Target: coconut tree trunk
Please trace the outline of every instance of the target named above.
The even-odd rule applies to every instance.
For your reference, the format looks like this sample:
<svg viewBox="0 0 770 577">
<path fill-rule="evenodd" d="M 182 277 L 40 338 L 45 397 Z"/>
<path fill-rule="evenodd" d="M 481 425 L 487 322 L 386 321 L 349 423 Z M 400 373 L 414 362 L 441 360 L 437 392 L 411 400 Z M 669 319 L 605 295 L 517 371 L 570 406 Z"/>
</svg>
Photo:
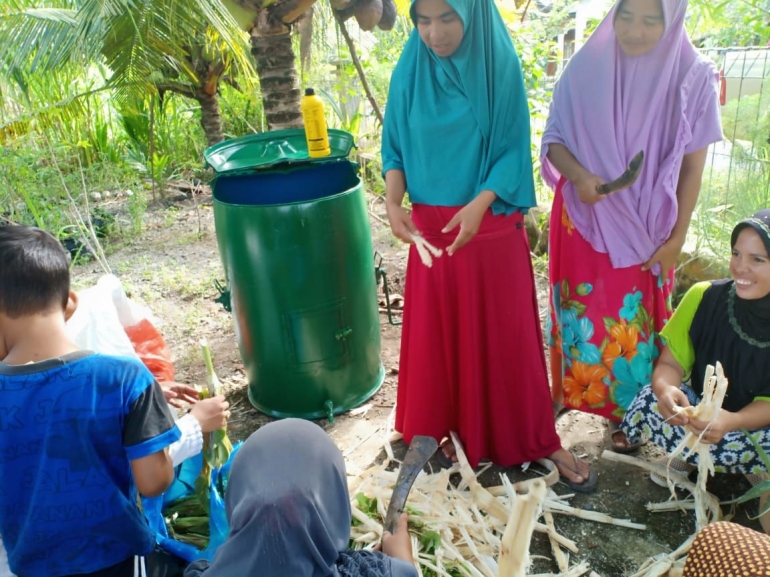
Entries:
<svg viewBox="0 0 770 577">
<path fill-rule="evenodd" d="M 224 140 L 220 110 L 216 93 L 213 95 L 208 94 L 205 89 L 199 88 L 195 91 L 194 99 L 198 101 L 201 109 L 201 125 L 203 129 L 209 146 L 216 144 Z"/>
<path fill-rule="evenodd" d="M 262 11 L 264 16 L 251 32 L 252 53 L 255 60 L 261 88 L 264 110 L 269 130 L 301 127 L 303 125 L 300 109 L 301 94 L 289 27 L 279 23 L 267 23 L 266 11 Z"/>
</svg>

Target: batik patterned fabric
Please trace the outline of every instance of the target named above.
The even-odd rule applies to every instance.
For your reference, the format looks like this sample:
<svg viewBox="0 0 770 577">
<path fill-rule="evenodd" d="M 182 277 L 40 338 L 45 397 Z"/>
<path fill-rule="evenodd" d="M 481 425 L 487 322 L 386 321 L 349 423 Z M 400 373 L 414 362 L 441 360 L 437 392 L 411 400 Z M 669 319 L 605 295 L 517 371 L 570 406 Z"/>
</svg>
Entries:
<svg viewBox="0 0 770 577">
<path fill-rule="evenodd" d="M 670 454 L 683 439 L 685 428 L 678 426 L 673 426 L 664 421 L 658 410 L 658 402 L 651 388 L 647 385 L 634 400 L 627 412 L 621 427 L 626 433 L 630 442 L 637 443 L 643 436 Z M 740 431 L 733 431 L 726 434 L 720 443 L 711 445 L 710 451 L 716 472 L 742 474 L 762 474 L 766 470 L 752 442 L 746 434 Z M 749 433 L 751 437 L 766 453 L 770 455 L 770 428 L 765 428 Z M 681 386 L 692 405 L 696 405 L 701 401 L 693 389 L 686 385 Z M 685 460 L 697 466 L 698 456 L 694 454 Z"/>
</svg>

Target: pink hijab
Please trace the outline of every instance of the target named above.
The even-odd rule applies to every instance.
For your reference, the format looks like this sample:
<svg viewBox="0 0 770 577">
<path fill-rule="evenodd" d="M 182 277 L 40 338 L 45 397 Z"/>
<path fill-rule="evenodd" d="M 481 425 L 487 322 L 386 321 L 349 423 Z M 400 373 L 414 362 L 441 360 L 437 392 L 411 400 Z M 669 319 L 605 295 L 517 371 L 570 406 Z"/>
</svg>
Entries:
<svg viewBox="0 0 770 577">
<path fill-rule="evenodd" d="M 571 59 L 555 89 L 541 148 L 542 176 L 553 189 L 562 177 L 546 156 L 550 144 L 559 143 L 568 148 L 585 169 L 609 181 L 621 175 L 634 155 L 641 150 L 645 152 L 644 167 L 635 185 L 593 205 L 581 203 L 571 182 L 564 183 L 563 194 L 567 212 L 579 232 L 599 252 L 608 253 L 614 268 L 643 264 L 669 238 L 677 217 L 676 189 L 683 156 L 701 149 L 722 139 L 718 94 L 718 75 L 712 63 L 703 57 L 691 43 L 684 27 L 687 0 L 661 0 L 666 30 L 654 49 L 639 57 L 627 57 L 617 43 L 613 23 L 620 1 L 616 3 L 585 44 Z"/>
</svg>

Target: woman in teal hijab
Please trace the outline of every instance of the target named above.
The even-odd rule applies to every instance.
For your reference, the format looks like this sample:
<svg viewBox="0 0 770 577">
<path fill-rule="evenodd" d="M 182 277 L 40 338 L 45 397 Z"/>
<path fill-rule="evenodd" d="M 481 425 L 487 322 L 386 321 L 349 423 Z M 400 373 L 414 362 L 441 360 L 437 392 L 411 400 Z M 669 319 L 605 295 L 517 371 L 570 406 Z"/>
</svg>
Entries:
<svg viewBox="0 0 770 577">
<path fill-rule="evenodd" d="M 484 457 L 504 466 L 550 457 L 574 491 L 591 491 L 597 478 L 587 465 L 561 448 L 552 413 L 534 282 L 523 216 L 536 202 L 531 158 L 529 112 L 520 64 L 504 22 L 491 0 L 415 0 L 410 11 L 415 27 L 394 71 L 386 110 L 382 149 L 388 218 L 395 236 L 412 245 L 408 262 L 396 425 L 408 443 L 414 435 L 430 435 L 440 439 L 457 430 L 473 466 Z M 429 266 L 423 265 L 413 239 L 418 236 L 446 252 Z M 453 458 L 453 446 L 445 441 L 438 456 L 446 462 Z M 401 206 L 407 190 L 412 207 L 411 214 Z"/>
</svg>

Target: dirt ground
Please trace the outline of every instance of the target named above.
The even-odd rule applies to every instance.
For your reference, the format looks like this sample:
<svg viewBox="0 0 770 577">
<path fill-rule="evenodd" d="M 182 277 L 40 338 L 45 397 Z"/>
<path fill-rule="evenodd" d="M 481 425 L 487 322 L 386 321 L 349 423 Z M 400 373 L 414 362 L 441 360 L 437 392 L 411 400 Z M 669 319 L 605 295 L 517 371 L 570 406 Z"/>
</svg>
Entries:
<svg viewBox="0 0 770 577">
<path fill-rule="evenodd" d="M 203 336 L 209 340 L 218 374 L 227 387 L 227 394 L 234 411 L 228 426 L 232 440 L 242 440 L 270 419 L 252 408 L 246 395 L 247 383 L 238 351 L 231 315 L 213 300 L 219 295 L 213 281 L 224 281 L 215 235 L 210 194 L 193 199 L 180 199 L 149 210 L 145 217 L 145 233 L 138 240 L 109 249 L 109 269 L 120 278 L 132 297 L 150 306 L 174 356 L 178 382 L 205 384 L 205 371 L 198 344 Z M 643 469 L 599 458 L 607 443 L 604 420 L 574 411 L 563 415 L 557 424 L 565 447 L 588 459 L 599 474 L 599 485 L 595 494 L 574 496 L 571 505 L 648 525 L 646 531 L 626 529 L 555 514 L 557 531 L 576 541 L 581 552 L 571 561 L 586 560 L 601 577 L 628 576 L 647 558 L 676 549 L 694 530 L 694 514 L 685 512 L 649 513 L 644 505 L 668 499 L 668 491 L 652 483 Z M 382 360 L 387 374 L 382 388 L 360 409 L 336 418 L 334 424 L 321 422 L 343 452 L 353 473 L 384 457 L 383 446 L 388 417 L 394 408 L 397 381 L 400 327 L 389 325 L 386 314 L 381 314 Z M 392 290 L 401 294 L 407 251 L 393 240 L 385 223 L 383 207 L 373 199 L 371 205 L 371 222 L 375 247 L 383 256 Z M 722 475 L 710 481 L 709 489 L 724 502 L 742 495 L 749 488 L 744 478 Z M 532 551 L 536 556 L 533 573 L 556 571 L 546 537 L 535 534 Z M 93 284 L 104 271 L 95 261 L 75 267 L 75 287 L 80 288 Z M 482 479 L 497 485 L 502 471 L 515 481 L 533 474 L 516 467 L 504 470 L 493 466 Z M 734 508 L 735 520 L 758 529 L 758 523 L 747 518 L 758 513 L 755 502 Z M 546 283 L 543 275 L 536 275 L 542 309 L 547 301 Z M 656 451 L 648 443 L 637 456 L 647 459 L 656 457 Z M 400 440 L 393 444 L 396 456 L 403 455 L 407 447 Z M 557 484 L 555 490 L 561 494 L 569 492 L 566 485 Z M 732 505 L 722 505 L 725 513 L 733 512 Z"/>
</svg>

